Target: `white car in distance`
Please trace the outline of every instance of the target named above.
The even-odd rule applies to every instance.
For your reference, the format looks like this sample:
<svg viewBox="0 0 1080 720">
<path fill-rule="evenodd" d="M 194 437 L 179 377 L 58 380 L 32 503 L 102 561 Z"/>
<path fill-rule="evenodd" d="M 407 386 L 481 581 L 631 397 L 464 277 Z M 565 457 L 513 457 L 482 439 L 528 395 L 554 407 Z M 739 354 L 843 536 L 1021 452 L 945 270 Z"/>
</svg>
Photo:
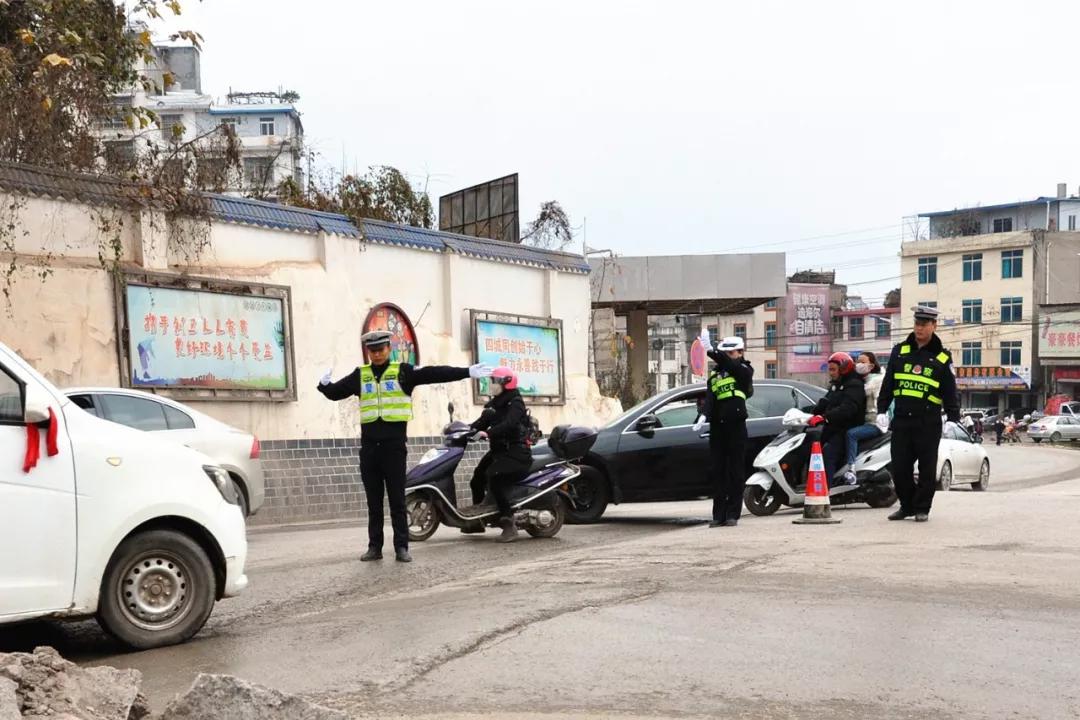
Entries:
<svg viewBox="0 0 1080 720">
<path fill-rule="evenodd" d="M 260 444 L 256 436 L 228 425 L 177 401 L 158 395 L 137 390 L 101 387 L 65 388 L 64 393 L 78 406 L 102 419 L 154 434 L 197 450 L 209 456 L 228 473 L 238 497 L 238 503 L 246 517 L 254 515 L 263 504 L 265 497 L 265 480 L 260 458 Z"/>
<path fill-rule="evenodd" d="M 956 484 L 969 484 L 974 491 L 985 491 L 990 485 L 990 462 L 985 449 L 960 425 L 950 425 L 944 429 L 939 445 L 937 468 L 937 489 L 943 491 L 948 491 Z M 918 467 L 916 463 L 915 474 L 918 477 Z"/>
</svg>

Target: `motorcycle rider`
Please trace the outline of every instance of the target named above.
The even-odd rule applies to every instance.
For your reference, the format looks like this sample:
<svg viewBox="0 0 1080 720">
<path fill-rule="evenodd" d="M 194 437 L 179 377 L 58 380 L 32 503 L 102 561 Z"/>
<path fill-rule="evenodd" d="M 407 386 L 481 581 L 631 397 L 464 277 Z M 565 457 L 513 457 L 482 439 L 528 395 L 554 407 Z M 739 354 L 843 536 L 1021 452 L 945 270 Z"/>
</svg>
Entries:
<svg viewBox="0 0 1080 720">
<path fill-rule="evenodd" d="M 692 428 L 697 432 L 701 430 L 707 420 L 710 424 L 710 448 L 713 476 L 713 520 L 709 527 L 736 526 L 740 517 L 746 480 L 746 465 L 745 456 L 748 439 L 746 425 L 746 400 L 753 395 L 753 367 L 745 358 L 745 345 L 743 339 L 737 336 L 723 338 L 716 350 L 712 349 L 709 333 L 705 328 L 700 339 L 708 350 L 708 356 L 717 364 L 708 379 L 703 411 Z"/>
<path fill-rule="evenodd" d="M 916 522 L 927 522 L 935 491 L 939 443 L 942 436 L 941 418 L 943 410 L 949 423 L 958 423 L 960 407 L 951 357 L 936 334 L 938 309 L 916 305 L 914 309 L 915 330 L 907 339 L 893 348 L 878 399 L 878 411 L 884 414 L 890 402 L 895 402 L 895 412 L 892 421 L 891 454 L 895 489 L 900 501 L 900 509 L 888 516 L 888 520 L 901 520 L 914 515 Z M 919 466 L 919 485 L 914 482 L 914 466 L 917 461 Z"/>
<path fill-rule="evenodd" d="M 478 437 L 490 440 L 490 448 L 475 470 L 471 486 L 476 500 L 477 491 L 485 485 L 489 487 L 500 513 L 500 525 L 503 531 L 498 542 L 511 542 L 517 538 L 518 532 L 510 504 L 509 489 L 528 475 L 532 462 L 531 450 L 527 444 L 525 422 L 528 412 L 518 388 L 518 378 L 510 368 L 500 367 L 494 370 L 489 382 L 492 398 L 486 404 L 481 416 L 471 424 L 472 429 L 480 431 Z"/>
<path fill-rule="evenodd" d="M 877 398 L 883 378 L 881 367 L 874 353 L 867 351 L 859 355 L 855 368 L 858 375 L 864 379 L 864 384 L 866 399 L 865 422 L 847 431 L 846 438 L 848 471 L 842 476 L 847 484 L 854 485 L 857 481 L 854 469 L 858 448 L 858 443 L 862 440 L 880 436 L 887 427 L 881 428 L 877 422 Z"/>
<path fill-rule="evenodd" d="M 856 372 L 855 362 L 847 352 L 835 352 L 828 358 L 828 371 L 830 382 L 828 393 L 815 405 L 814 414 L 809 423 L 809 427 L 825 426 L 822 433 L 823 451 L 827 478 L 831 484 L 838 469 L 842 466 L 847 442 L 847 432 L 864 423 L 866 411 L 866 395 L 864 379 Z"/>
</svg>

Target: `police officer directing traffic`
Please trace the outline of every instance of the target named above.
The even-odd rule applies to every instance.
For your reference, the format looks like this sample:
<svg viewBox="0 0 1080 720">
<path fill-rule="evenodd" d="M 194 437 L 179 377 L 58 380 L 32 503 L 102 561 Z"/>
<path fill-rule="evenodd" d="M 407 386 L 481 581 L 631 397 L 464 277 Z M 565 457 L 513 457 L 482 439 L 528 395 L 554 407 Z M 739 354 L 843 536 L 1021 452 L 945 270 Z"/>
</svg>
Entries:
<svg viewBox="0 0 1080 720">
<path fill-rule="evenodd" d="M 878 399 L 879 425 L 891 402 L 895 403 L 892 424 L 891 455 L 895 488 L 900 502 L 900 508 L 889 516 L 888 520 L 901 520 L 914 515 L 916 522 L 927 522 L 935 492 L 939 443 L 942 436 L 942 411 L 951 423 L 959 422 L 960 410 L 950 352 L 946 351 L 936 333 L 938 311 L 933 307 L 914 306 L 915 329 L 904 342 L 894 346 L 885 373 Z M 917 460 L 919 469 L 919 484 L 914 483 L 914 465 Z"/>
<path fill-rule="evenodd" d="M 716 350 L 711 349 L 708 330 L 704 330 L 700 338 L 717 366 L 708 378 L 703 413 L 692 428 L 698 432 L 707 420 L 710 424 L 710 450 L 713 475 L 713 520 L 709 527 L 736 526 L 740 518 L 746 479 L 745 456 L 748 442 L 746 424 L 747 415 L 746 400 L 753 395 L 753 368 L 745 358 L 745 347 L 743 339 L 737 336 L 724 338 Z"/>
<path fill-rule="evenodd" d="M 319 383 L 318 390 L 329 399 L 335 401 L 357 396 L 361 425 L 360 472 L 367 500 L 369 545 L 361 561 L 381 560 L 384 540 L 383 498 L 385 493 L 389 501 L 396 561 L 410 562 L 405 494 L 407 447 L 406 425 L 412 418 L 411 394 L 416 386 L 490 376 L 492 369 L 480 364 L 465 368 L 443 366 L 415 367 L 409 363 L 390 362 L 392 332 L 378 330 L 366 333 L 361 338 L 371 362 L 358 367 L 349 376 L 332 382 L 332 370 L 328 370 Z"/>
</svg>

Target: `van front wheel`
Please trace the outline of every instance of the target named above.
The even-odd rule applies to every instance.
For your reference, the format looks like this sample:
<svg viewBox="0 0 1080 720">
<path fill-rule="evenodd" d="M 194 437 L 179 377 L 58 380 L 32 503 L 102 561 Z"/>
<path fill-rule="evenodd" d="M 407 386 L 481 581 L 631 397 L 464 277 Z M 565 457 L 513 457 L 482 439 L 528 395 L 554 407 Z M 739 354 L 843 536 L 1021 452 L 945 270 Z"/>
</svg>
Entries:
<svg viewBox="0 0 1080 720">
<path fill-rule="evenodd" d="M 180 643 L 189 639 L 201 629 L 212 611 L 216 595 L 215 577 L 211 563 L 205 551 L 189 536 L 170 530 L 152 530 L 129 537 L 119 546 L 109 563 L 102 582 L 99 604 L 98 621 L 105 630 L 123 643 L 135 649 L 146 649 Z"/>
</svg>

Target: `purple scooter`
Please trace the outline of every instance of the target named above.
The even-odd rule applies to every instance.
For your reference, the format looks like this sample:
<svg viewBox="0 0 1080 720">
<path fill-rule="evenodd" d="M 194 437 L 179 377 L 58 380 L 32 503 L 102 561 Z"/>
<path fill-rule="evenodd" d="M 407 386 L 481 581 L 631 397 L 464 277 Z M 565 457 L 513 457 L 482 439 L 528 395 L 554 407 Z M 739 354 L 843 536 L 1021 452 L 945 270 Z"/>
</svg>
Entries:
<svg viewBox="0 0 1080 720">
<path fill-rule="evenodd" d="M 406 484 L 406 507 L 409 519 L 409 540 L 417 542 L 431 538 L 442 522 L 448 526 L 478 532 L 488 526 L 498 527 L 499 513 L 493 501 L 461 508 L 457 507 L 454 476 L 469 444 L 474 441 L 476 433 L 467 423 L 453 420 L 454 406 L 452 402 L 448 407 L 451 422 L 443 428 L 444 447 L 430 449 L 408 473 Z M 510 503 L 515 515 L 515 523 L 533 537 L 554 538 L 564 523 L 568 498 L 567 483 L 580 475 L 580 468 L 569 461 L 583 457 L 595 440 L 596 431 L 590 428 L 562 425 L 552 431 L 548 444 L 560 460 L 533 472 L 510 489 Z"/>
</svg>

